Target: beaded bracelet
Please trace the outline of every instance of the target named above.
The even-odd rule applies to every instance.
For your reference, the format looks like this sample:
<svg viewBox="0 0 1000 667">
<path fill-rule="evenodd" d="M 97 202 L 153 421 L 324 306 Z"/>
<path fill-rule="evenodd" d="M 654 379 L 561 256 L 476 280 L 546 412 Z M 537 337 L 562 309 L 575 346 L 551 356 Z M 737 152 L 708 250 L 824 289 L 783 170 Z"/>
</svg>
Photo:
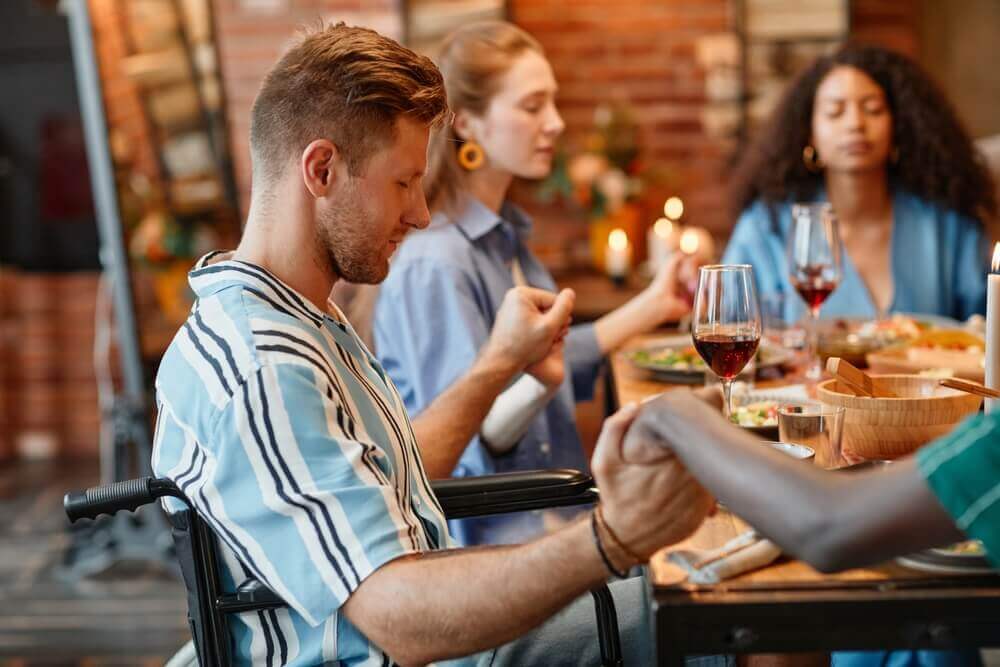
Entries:
<svg viewBox="0 0 1000 667">
<path fill-rule="evenodd" d="M 598 530 L 598 525 L 597 510 L 591 512 L 591 526 L 595 545 L 604 564 L 608 571 L 613 575 L 620 578 L 627 578 L 627 571 L 620 571 L 615 568 L 607 554 L 602 543 Z"/>
</svg>

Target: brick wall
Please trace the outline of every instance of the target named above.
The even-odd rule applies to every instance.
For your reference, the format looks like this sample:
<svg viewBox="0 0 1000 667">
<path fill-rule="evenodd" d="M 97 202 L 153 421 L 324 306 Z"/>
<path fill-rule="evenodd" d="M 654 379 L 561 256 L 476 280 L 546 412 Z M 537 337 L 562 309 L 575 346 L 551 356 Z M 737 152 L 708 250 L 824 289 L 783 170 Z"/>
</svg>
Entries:
<svg viewBox="0 0 1000 667">
<path fill-rule="evenodd" d="M 706 102 L 703 73 L 695 57 L 698 39 L 732 29 L 732 0 L 572 0 L 509 0 L 512 19 L 542 41 L 560 82 L 560 104 L 570 138 L 584 133 L 591 125 L 595 106 L 602 101 L 623 100 L 632 106 L 640 123 L 646 160 L 667 166 L 688 205 L 689 220 L 725 235 L 730 225 L 722 205 L 731 150 L 705 133 L 700 118 Z M 297 27 L 319 18 L 369 26 L 397 39 L 402 32 L 400 0 L 215 0 L 216 20 L 237 179 L 245 211 L 250 187 L 248 143 L 249 109 L 263 75 L 293 37 Z M 851 21 L 857 37 L 915 54 L 918 48 L 916 0 L 853 0 Z"/>
<path fill-rule="evenodd" d="M 652 3 L 647 0 L 581 0 L 572 4 L 554 0 L 512 0 L 513 19 L 542 42 L 560 84 L 559 105 L 567 124 L 567 139 L 571 141 L 592 126 L 594 106 L 605 101 L 623 101 L 630 106 L 640 127 L 645 162 L 666 166 L 688 205 L 688 221 L 715 228 L 721 225 L 712 201 L 718 199 L 726 163 L 726 151 L 704 133 L 700 118 L 705 103 L 704 76 L 696 61 L 696 42 L 703 36 L 723 32 L 731 28 L 731 3 L 727 0 L 690 0 Z M 650 197 L 659 200 L 666 192 Z"/>
<path fill-rule="evenodd" d="M 320 19 L 370 27 L 384 34 L 398 39 L 403 31 L 399 0 L 215 0 L 214 5 L 222 74 L 226 93 L 233 159 L 243 210 L 247 211 L 250 191 L 249 114 L 253 100 L 264 74 L 293 39 L 299 27 Z"/>
<path fill-rule="evenodd" d="M 127 156 L 134 161 L 135 169 L 154 179 L 158 178 L 159 170 L 150 132 L 151 128 L 142 109 L 138 86 L 126 76 L 122 68 L 122 59 L 131 52 L 125 28 L 126 22 L 123 13 L 126 9 L 126 4 L 120 0 L 90 0 L 91 19 L 108 125 L 112 133 L 112 147 L 116 160 Z"/>
<path fill-rule="evenodd" d="M 591 126 L 595 105 L 610 100 L 623 100 L 631 106 L 640 125 L 645 160 L 667 166 L 687 206 L 687 220 L 725 236 L 732 224 L 725 212 L 725 185 L 732 152 L 728 146 L 706 134 L 700 117 L 706 104 L 704 73 L 697 60 L 696 47 L 701 38 L 733 29 L 734 2 L 730 0 L 676 0 L 656 2 L 636 0 L 511 0 L 512 19 L 542 41 L 560 84 L 559 106 L 567 123 L 567 139 L 583 134 Z M 915 0 L 853 0 L 851 18 L 852 36 L 916 55 L 918 48 L 919 11 Z"/>
<path fill-rule="evenodd" d="M 913 57 L 918 57 L 920 50 L 919 36 L 920 32 L 921 6 L 919 0 L 853 0 L 851 17 L 852 37 L 861 41 L 882 45 L 896 50 Z"/>
</svg>

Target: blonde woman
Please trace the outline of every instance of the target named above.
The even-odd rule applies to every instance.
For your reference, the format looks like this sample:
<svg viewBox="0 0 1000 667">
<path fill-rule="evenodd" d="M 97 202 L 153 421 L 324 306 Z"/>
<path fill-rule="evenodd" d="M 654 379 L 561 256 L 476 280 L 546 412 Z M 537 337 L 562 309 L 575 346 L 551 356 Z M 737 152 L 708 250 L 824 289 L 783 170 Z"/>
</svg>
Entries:
<svg viewBox="0 0 1000 667">
<path fill-rule="evenodd" d="M 489 334 L 505 291 L 519 283 L 554 292 L 554 279 L 527 247 L 532 221 L 506 198 L 513 178 L 540 179 L 549 173 L 557 140 L 565 126 L 555 104 L 557 84 L 539 42 L 517 27 L 506 22 L 486 22 L 466 26 L 447 37 L 437 61 L 445 80 L 454 122 L 432 137 L 424 188 L 433 217 L 430 227 L 407 238 L 398 253 L 386 282 L 382 285 L 375 311 L 374 333 L 377 355 L 399 390 L 411 414 L 419 413 L 471 366 Z M 453 476 L 464 476 L 553 467 L 588 469 L 574 420 L 574 402 L 591 397 L 597 371 L 605 354 L 630 337 L 685 314 L 689 307 L 675 281 L 676 262 L 663 270 L 646 290 L 622 307 L 591 324 L 572 326 L 563 347 L 531 367 L 498 398 L 478 435 L 463 450 L 454 452 Z M 464 544 L 520 541 L 544 529 L 544 517 L 536 514 L 462 521 L 451 528 Z"/>
</svg>

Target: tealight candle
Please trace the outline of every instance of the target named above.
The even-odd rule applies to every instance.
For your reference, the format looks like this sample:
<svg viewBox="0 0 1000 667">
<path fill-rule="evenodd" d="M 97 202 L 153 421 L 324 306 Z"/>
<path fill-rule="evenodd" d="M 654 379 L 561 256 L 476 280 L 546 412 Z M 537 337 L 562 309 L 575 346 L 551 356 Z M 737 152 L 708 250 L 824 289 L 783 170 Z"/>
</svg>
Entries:
<svg viewBox="0 0 1000 667">
<path fill-rule="evenodd" d="M 985 385 L 990 388 L 1000 389 L 1000 242 L 994 248 L 991 264 L 991 271 L 988 276 L 986 331 L 985 374 Z M 1000 399 L 985 399 L 985 411 L 988 413 L 1000 407 Z"/>
<path fill-rule="evenodd" d="M 714 253 L 714 241 L 710 233 L 703 228 L 689 227 L 681 234 L 679 242 L 679 247 L 681 251 L 688 255 L 697 256 L 703 259 L 712 260 Z"/>
<path fill-rule="evenodd" d="M 623 229 L 617 228 L 610 232 L 608 239 L 608 246 L 605 251 L 605 268 L 608 275 L 616 281 L 623 281 L 627 275 L 631 258 L 631 247 L 626 233 Z"/>
</svg>

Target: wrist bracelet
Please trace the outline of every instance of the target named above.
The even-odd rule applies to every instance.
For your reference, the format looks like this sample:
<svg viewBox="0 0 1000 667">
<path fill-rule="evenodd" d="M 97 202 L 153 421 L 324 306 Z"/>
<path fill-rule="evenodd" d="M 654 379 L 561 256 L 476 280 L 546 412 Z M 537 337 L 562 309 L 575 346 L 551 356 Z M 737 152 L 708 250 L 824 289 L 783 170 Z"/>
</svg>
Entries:
<svg viewBox="0 0 1000 667">
<path fill-rule="evenodd" d="M 636 563 L 640 563 L 644 560 L 636 554 L 622 542 L 611 528 L 605 519 L 602 512 L 601 506 L 598 504 L 595 509 L 598 520 L 611 540 L 618 549 L 626 554 L 630 559 Z"/>
<path fill-rule="evenodd" d="M 615 568 L 605 550 L 600 537 L 598 529 L 597 509 L 591 512 L 591 526 L 595 545 L 602 560 L 607 570 L 613 575 L 619 578 L 623 578 L 627 577 L 627 571 L 620 571 Z"/>
</svg>

